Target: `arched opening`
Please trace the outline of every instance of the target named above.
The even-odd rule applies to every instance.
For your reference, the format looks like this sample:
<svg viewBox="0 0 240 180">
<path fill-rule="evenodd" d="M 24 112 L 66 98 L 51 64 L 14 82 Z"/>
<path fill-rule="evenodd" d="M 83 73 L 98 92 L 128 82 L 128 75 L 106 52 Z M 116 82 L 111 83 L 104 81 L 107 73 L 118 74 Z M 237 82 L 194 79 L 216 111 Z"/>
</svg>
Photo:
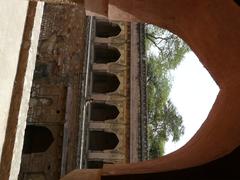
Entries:
<svg viewBox="0 0 240 180">
<path fill-rule="evenodd" d="M 94 62 L 97 63 L 106 63 L 115 62 L 119 59 L 121 55 L 118 49 L 114 47 L 110 46 L 109 46 L 106 44 L 97 44 L 96 46 L 95 44 L 94 51 Z"/>
<path fill-rule="evenodd" d="M 91 106 L 91 117 L 90 119 L 94 121 L 102 121 L 112 119 L 118 118 L 116 117 L 119 115 L 119 111 L 117 107 L 112 105 L 110 105 L 103 103 L 92 103 Z"/>
<path fill-rule="evenodd" d="M 106 164 L 113 164 L 113 163 L 101 161 L 88 161 L 87 164 L 87 168 L 92 169 L 98 169 L 103 168 L 103 165 Z"/>
<path fill-rule="evenodd" d="M 149 46 L 146 46 L 147 86 L 148 116 L 148 126 L 147 130 L 148 136 L 148 159 L 154 159 L 172 152 L 183 146 L 197 131 L 199 129 L 206 118 L 216 98 L 219 89 L 210 75 L 202 65 L 186 43 L 181 38 L 169 31 L 150 24 L 145 25 L 146 36 L 145 40 Z"/>
<path fill-rule="evenodd" d="M 44 152 L 50 147 L 54 140 L 53 136 L 51 132 L 48 128 L 42 126 L 28 125 L 27 126 L 25 132 L 24 143 L 23 150 L 23 154 L 39 153 Z"/>
<path fill-rule="evenodd" d="M 119 141 L 117 136 L 113 133 L 101 131 L 90 131 L 89 144 L 89 150 L 93 150 L 100 151 L 113 149 L 118 145 Z"/>
<path fill-rule="evenodd" d="M 121 32 L 121 29 L 119 25 L 118 24 L 107 21 L 100 20 L 96 20 L 96 35 L 97 37 L 106 38 L 116 36 Z"/>
<path fill-rule="evenodd" d="M 105 93 L 114 92 L 119 87 L 120 83 L 120 82 L 117 76 L 113 74 L 107 73 L 94 72 L 93 77 L 93 85 L 92 89 L 93 93 Z"/>
</svg>

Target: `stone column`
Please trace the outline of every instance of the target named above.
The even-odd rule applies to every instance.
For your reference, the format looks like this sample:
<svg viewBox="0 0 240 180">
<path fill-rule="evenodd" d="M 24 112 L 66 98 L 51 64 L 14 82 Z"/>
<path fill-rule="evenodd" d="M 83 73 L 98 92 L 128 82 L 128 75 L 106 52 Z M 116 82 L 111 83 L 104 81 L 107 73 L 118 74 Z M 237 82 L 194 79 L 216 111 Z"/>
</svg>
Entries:
<svg viewBox="0 0 240 180">
<path fill-rule="evenodd" d="M 93 161 L 102 161 L 102 160 L 107 162 L 116 163 L 123 162 L 125 157 L 123 154 L 117 152 L 107 151 L 100 151 L 102 152 L 96 151 L 90 151 L 88 154 L 88 160 Z"/>
</svg>

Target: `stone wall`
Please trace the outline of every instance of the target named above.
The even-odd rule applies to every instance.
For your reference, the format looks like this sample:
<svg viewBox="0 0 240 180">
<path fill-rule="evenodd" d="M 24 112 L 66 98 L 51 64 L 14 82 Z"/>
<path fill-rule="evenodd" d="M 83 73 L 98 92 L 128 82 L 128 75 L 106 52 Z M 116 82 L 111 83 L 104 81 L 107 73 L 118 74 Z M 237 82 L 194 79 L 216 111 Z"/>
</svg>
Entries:
<svg viewBox="0 0 240 180">
<path fill-rule="evenodd" d="M 79 117 L 81 84 L 84 53 L 85 13 L 81 6 L 54 4 L 45 4 L 41 30 L 38 48 L 37 58 L 32 87 L 27 120 L 27 129 L 36 128 L 40 132 L 36 134 L 26 132 L 22 158 L 21 171 L 19 177 L 21 179 L 43 177 L 47 179 L 59 179 L 61 176 L 77 167 L 77 156 L 79 124 Z M 50 137 L 52 143 L 43 151 L 39 150 L 41 144 L 47 143 Z M 39 130 L 45 128 L 50 132 L 51 136 L 45 137 L 45 133 Z M 34 137 L 40 144 L 34 144 Z"/>
</svg>

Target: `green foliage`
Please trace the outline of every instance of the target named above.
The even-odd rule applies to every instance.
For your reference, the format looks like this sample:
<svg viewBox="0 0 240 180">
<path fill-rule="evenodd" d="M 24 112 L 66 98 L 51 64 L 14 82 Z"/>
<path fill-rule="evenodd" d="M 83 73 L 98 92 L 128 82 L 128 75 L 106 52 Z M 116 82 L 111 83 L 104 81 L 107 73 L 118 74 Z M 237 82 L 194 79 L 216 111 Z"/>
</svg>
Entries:
<svg viewBox="0 0 240 180">
<path fill-rule="evenodd" d="M 177 36 L 168 31 L 152 25 L 146 25 L 146 35 L 145 42 L 147 53 L 147 78 L 148 112 L 148 131 L 149 153 L 149 159 L 156 158 L 164 154 L 164 148 L 165 142 L 169 140 L 169 137 L 172 137 L 172 141 L 179 141 L 180 136 L 184 134 L 184 127 L 182 124 L 182 117 L 178 113 L 175 107 L 169 99 L 169 95 L 172 85 L 172 78 L 170 74 L 170 71 L 175 69 L 180 63 L 183 58 L 185 53 L 189 51 L 189 47 Z"/>
</svg>

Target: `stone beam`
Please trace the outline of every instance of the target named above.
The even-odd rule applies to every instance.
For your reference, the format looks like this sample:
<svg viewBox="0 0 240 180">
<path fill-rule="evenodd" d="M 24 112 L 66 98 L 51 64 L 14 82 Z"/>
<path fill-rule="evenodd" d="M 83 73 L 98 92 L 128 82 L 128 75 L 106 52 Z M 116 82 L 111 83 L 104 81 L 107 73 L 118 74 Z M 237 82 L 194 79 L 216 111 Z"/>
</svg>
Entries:
<svg viewBox="0 0 240 180">
<path fill-rule="evenodd" d="M 88 159 L 91 160 L 105 160 L 109 162 L 110 161 L 121 161 L 125 159 L 125 156 L 123 154 L 109 151 L 103 152 L 92 151 L 88 153 Z"/>
</svg>

